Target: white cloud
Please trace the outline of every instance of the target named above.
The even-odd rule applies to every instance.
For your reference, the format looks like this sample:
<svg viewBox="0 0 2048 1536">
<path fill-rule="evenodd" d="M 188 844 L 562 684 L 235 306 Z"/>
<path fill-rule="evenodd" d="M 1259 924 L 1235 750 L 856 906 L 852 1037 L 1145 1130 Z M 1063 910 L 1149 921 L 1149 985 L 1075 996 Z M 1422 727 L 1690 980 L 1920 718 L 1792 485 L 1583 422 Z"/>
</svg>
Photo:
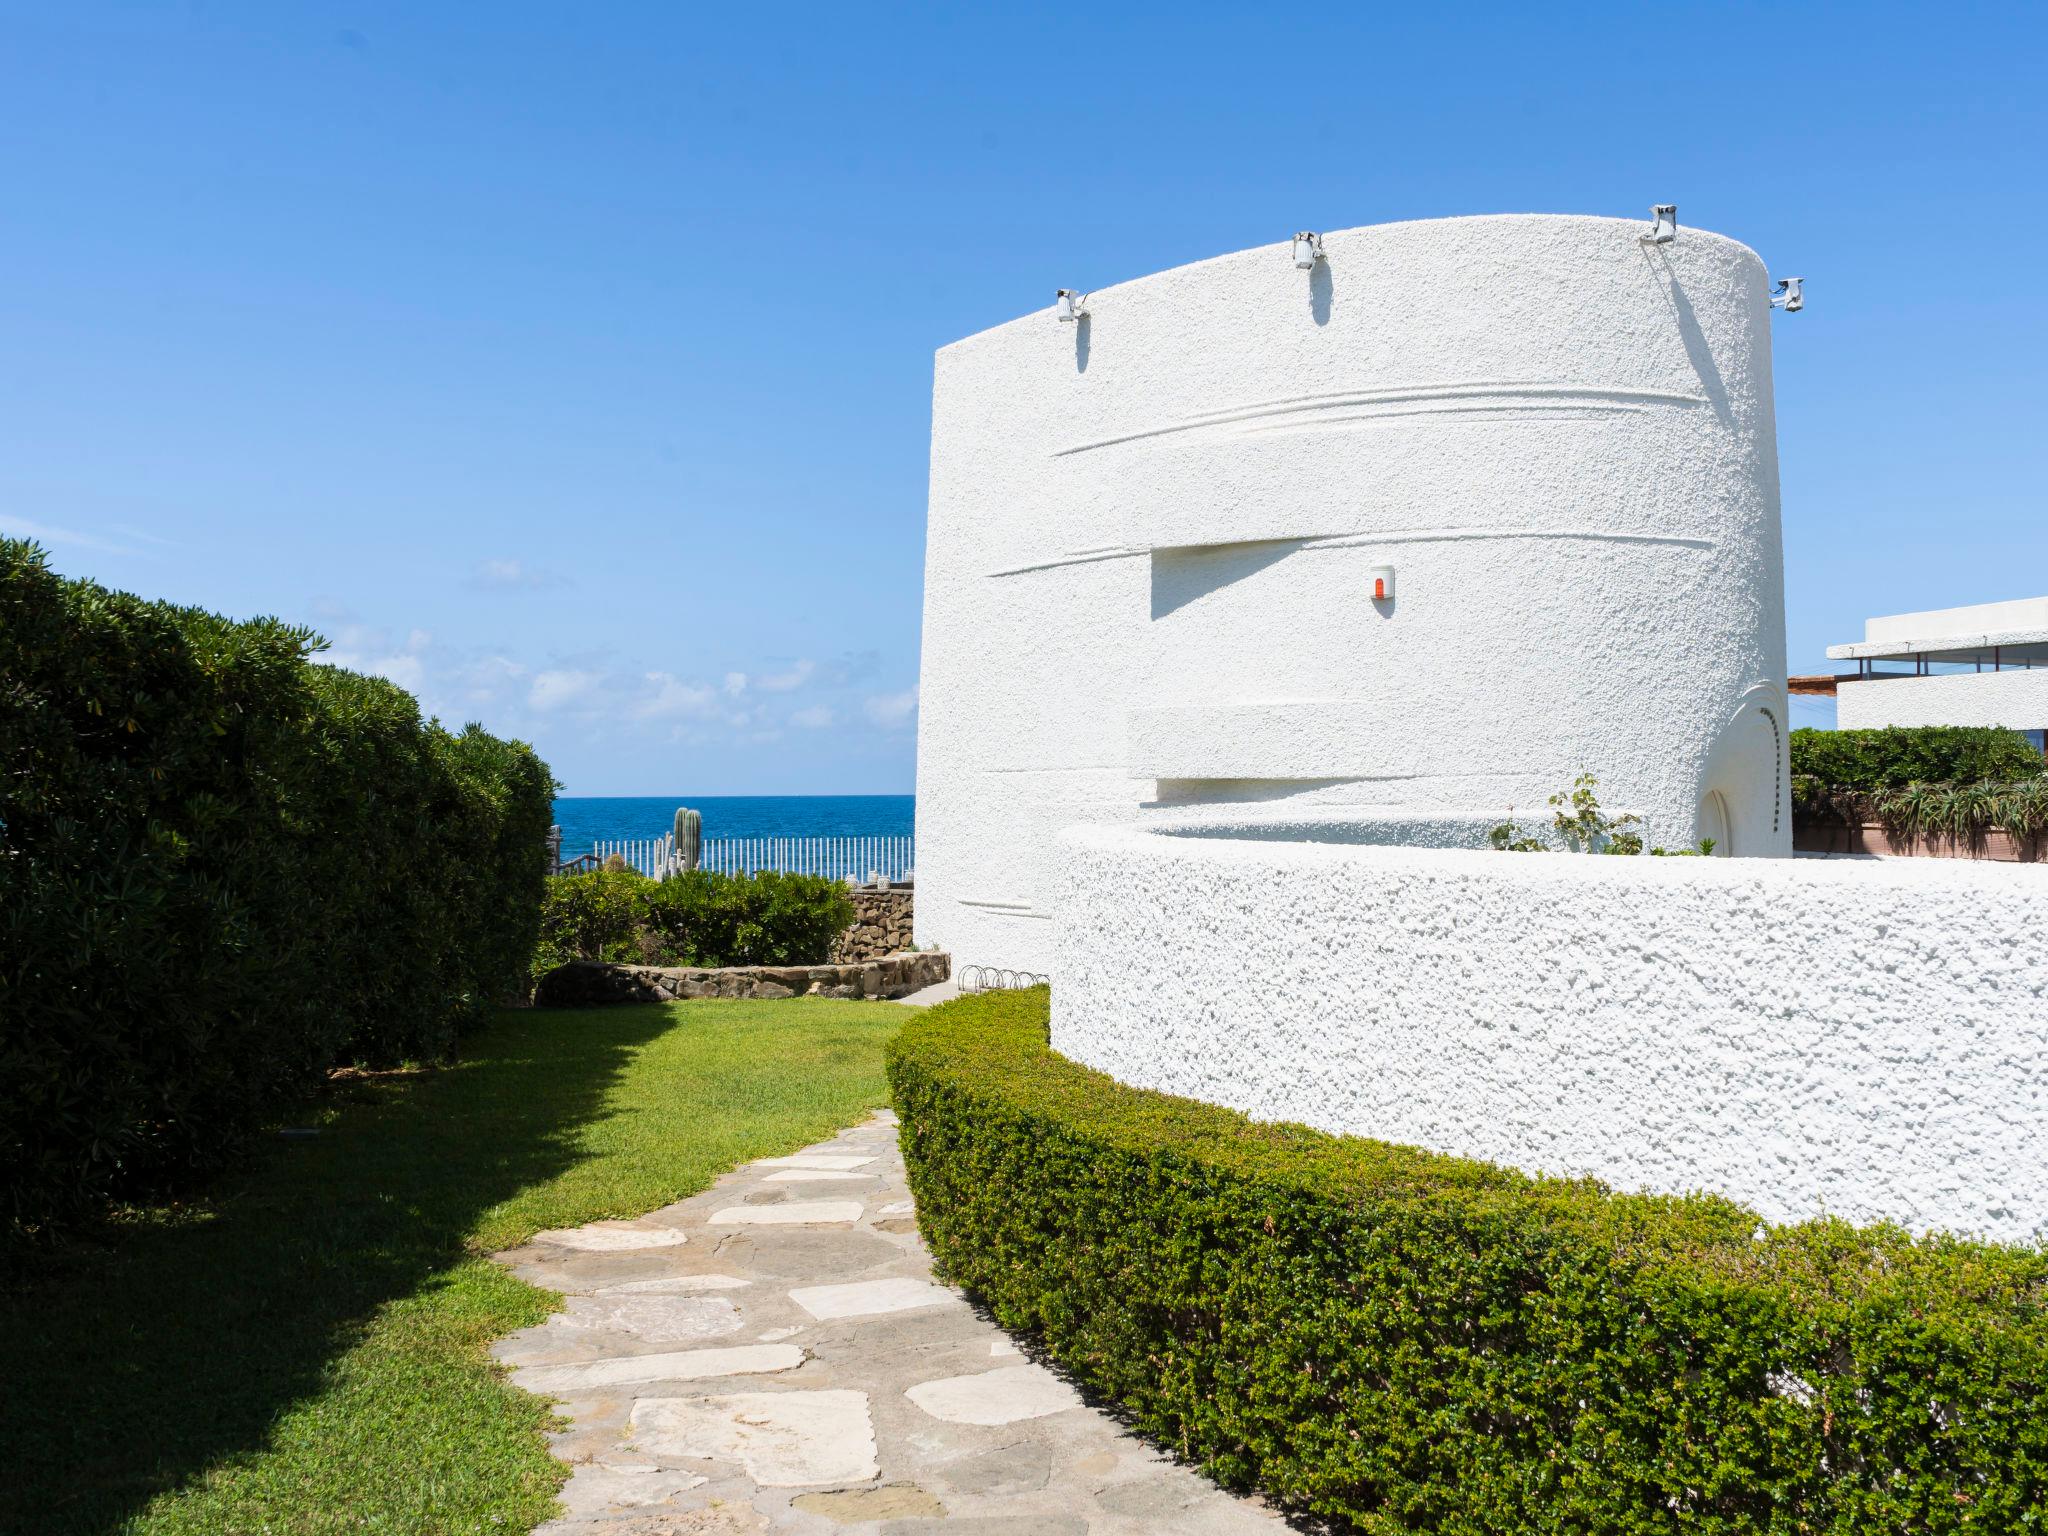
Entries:
<svg viewBox="0 0 2048 1536">
<path fill-rule="evenodd" d="M 634 707 L 635 716 L 644 720 L 706 713 L 718 698 L 716 690 L 707 685 L 687 683 L 669 672 L 653 671 L 645 674 L 644 681 L 654 690 Z"/>
<path fill-rule="evenodd" d="M 547 568 L 533 566 L 515 558 L 494 558 L 481 561 L 472 574 L 469 585 L 483 590 L 531 590 L 568 584 L 563 577 Z"/>
<path fill-rule="evenodd" d="M 737 697 L 745 691 L 748 683 L 748 676 L 743 672 L 733 671 L 726 674 L 724 680 L 725 691 L 730 695 Z"/>
<path fill-rule="evenodd" d="M 570 705 L 590 694 L 601 682 L 600 676 L 593 672 L 569 669 L 549 669 L 535 675 L 529 694 L 529 704 L 538 711 L 552 711 Z"/>
<path fill-rule="evenodd" d="M 463 664 L 456 669 L 454 680 L 469 703 L 484 704 L 505 701 L 520 690 L 527 675 L 527 668 L 512 658 L 499 654 L 491 654 Z"/>
<path fill-rule="evenodd" d="M 807 659 L 797 661 L 785 671 L 764 676 L 758 679 L 757 686 L 766 691 L 775 692 L 785 692 L 795 690 L 807 682 L 815 670 L 814 663 Z"/>
<path fill-rule="evenodd" d="M 403 645 L 395 644 L 387 631 L 358 625 L 346 625 L 339 631 L 337 648 L 316 655 L 318 662 L 363 674 L 385 678 L 418 697 L 427 682 L 425 653 L 431 645 L 431 634 L 419 629 L 412 630 Z"/>
<path fill-rule="evenodd" d="M 918 708 L 918 689 L 913 687 L 901 693 L 871 696 L 866 699 L 864 707 L 867 715 L 874 723 L 886 727 L 896 727 L 905 724 Z"/>
<path fill-rule="evenodd" d="M 798 710 L 790 716 L 790 723 L 794 726 L 806 729 L 821 729 L 833 725 L 834 713 L 828 706 L 817 705 Z"/>
<path fill-rule="evenodd" d="M 47 525 L 6 514 L 0 514 L 0 534 L 32 540 L 45 545 L 67 545 L 110 553 L 132 555 L 139 552 L 131 546 L 112 541 L 81 531 Z"/>
<path fill-rule="evenodd" d="M 396 654 L 371 661 L 363 670 L 389 680 L 417 696 L 424 685 L 426 668 L 420 658 L 410 654 Z"/>
</svg>

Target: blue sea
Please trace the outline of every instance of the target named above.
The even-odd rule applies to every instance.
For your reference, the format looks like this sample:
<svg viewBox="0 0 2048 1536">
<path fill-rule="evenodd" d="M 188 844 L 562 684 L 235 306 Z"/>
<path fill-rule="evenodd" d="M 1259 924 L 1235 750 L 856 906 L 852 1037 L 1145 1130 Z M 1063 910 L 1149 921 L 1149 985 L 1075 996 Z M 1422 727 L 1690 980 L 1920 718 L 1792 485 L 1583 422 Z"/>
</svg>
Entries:
<svg viewBox="0 0 2048 1536">
<path fill-rule="evenodd" d="M 686 806 L 700 811 L 705 838 L 758 837 L 900 837 L 914 834 L 914 795 L 824 796 L 754 796 L 712 797 L 676 795 L 651 797 L 567 797 L 554 800 L 555 822 L 563 829 L 562 851 L 566 858 L 589 850 L 595 841 L 660 837 L 672 829 L 675 809 Z"/>
</svg>

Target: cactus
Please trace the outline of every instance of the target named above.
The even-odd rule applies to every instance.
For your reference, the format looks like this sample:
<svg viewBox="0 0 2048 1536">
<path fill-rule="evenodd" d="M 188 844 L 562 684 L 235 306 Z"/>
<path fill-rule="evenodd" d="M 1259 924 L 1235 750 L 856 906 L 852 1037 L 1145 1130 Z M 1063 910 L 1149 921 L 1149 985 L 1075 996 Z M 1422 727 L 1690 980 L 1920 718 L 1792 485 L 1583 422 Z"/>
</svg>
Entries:
<svg viewBox="0 0 2048 1536">
<path fill-rule="evenodd" d="M 673 840 L 677 867 L 682 870 L 693 870 L 699 867 L 701 848 L 701 816 L 698 811 L 686 807 L 677 809 L 674 817 Z"/>
</svg>

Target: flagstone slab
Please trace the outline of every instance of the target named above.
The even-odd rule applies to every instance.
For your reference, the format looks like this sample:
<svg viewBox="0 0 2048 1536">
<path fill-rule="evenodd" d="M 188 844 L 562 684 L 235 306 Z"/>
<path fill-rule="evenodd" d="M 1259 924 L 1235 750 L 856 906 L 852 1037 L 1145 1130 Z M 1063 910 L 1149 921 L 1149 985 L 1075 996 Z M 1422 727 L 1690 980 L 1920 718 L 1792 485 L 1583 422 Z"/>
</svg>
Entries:
<svg viewBox="0 0 2048 1536">
<path fill-rule="evenodd" d="M 783 1169 L 769 1175 L 763 1182 L 771 1184 L 796 1183 L 811 1184 L 837 1182 L 870 1181 L 879 1176 L 872 1173 L 853 1171 Z"/>
<path fill-rule="evenodd" d="M 716 1243 L 718 1264 L 764 1282 L 823 1283 L 877 1271 L 877 1267 L 902 1258 L 903 1250 L 898 1244 L 862 1226 L 751 1225 L 714 1229 L 709 1236 Z"/>
<path fill-rule="evenodd" d="M 822 1172 L 843 1172 L 861 1169 L 875 1161 L 875 1154 L 852 1155 L 817 1153 L 803 1153 L 784 1157 L 761 1159 L 753 1166 L 771 1169 Z"/>
<path fill-rule="evenodd" d="M 1001 1515 L 949 1519 L 943 1522 L 914 1519 L 889 1520 L 881 1525 L 878 1536 L 1089 1536 L 1090 1528 L 1087 1521 L 1077 1518 L 1041 1515 Z"/>
<path fill-rule="evenodd" d="M 799 1495 L 792 1502 L 794 1507 L 807 1513 L 819 1515 L 840 1524 L 869 1522 L 892 1517 L 932 1518 L 945 1516 L 946 1507 L 929 1492 L 913 1484 L 890 1484 L 872 1488 L 859 1488 Z"/>
<path fill-rule="evenodd" d="M 888 1278 L 876 1280 L 800 1288 L 789 1292 L 790 1299 L 819 1321 L 877 1316 L 932 1307 L 962 1305 L 961 1299 L 952 1292 L 923 1280 L 907 1278 Z"/>
<path fill-rule="evenodd" d="M 769 1205 L 727 1207 L 712 1214 L 709 1224 L 713 1226 L 738 1225 L 810 1225 L 851 1224 L 858 1221 L 864 1208 L 860 1201 L 791 1201 Z"/>
<path fill-rule="evenodd" d="M 656 1506 L 674 1506 L 675 1498 L 704 1485 L 708 1480 L 701 1475 L 655 1467 L 637 1468 L 613 1468 L 595 1466 L 584 1469 L 563 1489 L 562 1500 L 566 1511 L 572 1516 L 590 1518 Z"/>
<path fill-rule="evenodd" d="M 547 1231 L 536 1234 L 532 1241 L 585 1252 L 617 1252 L 678 1246 L 687 1243 L 687 1234 L 675 1228 L 637 1225 L 621 1222 L 599 1222 L 576 1228 Z"/>
<path fill-rule="evenodd" d="M 757 1392 L 700 1398 L 649 1398 L 638 1401 L 632 1410 L 629 1435 L 637 1447 L 663 1457 L 739 1461 L 752 1480 L 764 1487 L 797 1487 L 865 1482 L 878 1476 L 877 1450 L 867 1393 L 849 1388 L 810 1391 Z"/>
<path fill-rule="evenodd" d="M 1052 1474 L 1052 1453 L 1049 1445 L 1037 1440 L 1022 1440 L 958 1459 L 938 1469 L 937 1478 L 944 1486 L 962 1493 L 999 1497 L 1034 1492 L 1047 1486 Z"/>
<path fill-rule="evenodd" d="M 735 1375 L 766 1374 L 793 1369 L 804 1363 L 804 1351 L 796 1345 L 778 1343 L 742 1345 L 698 1350 L 664 1352 L 561 1365 L 525 1367 L 515 1372 L 515 1384 L 523 1389 L 544 1394 L 577 1392 L 624 1384 L 693 1380 Z"/>
<path fill-rule="evenodd" d="M 596 1287 L 591 1295 L 687 1295 L 744 1288 L 752 1282 L 745 1279 L 722 1274 L 671 1276 L 629 1281 Z"/>
<path fill-rule="evenodd" d="M 621 1333 L 652 1343 L 680 1343 L 719 1337 L 739 1330 L 743 1321 L 737 1305 L 722 1297 L 635 1293 L 622 1295 L 601 1293 L 586 1297 L 570 1297 L 564 1311 L 549 1317 L 546 1327 L 559 1331 L 597 1331 Z"/>
<path fill-rule="evenodd" d="M 1076 1390 L 1041 1367 L 1027 1364 L 927 1382 L 909 1388 L 904 1395 L 933 1417 L 949 1423 L 996 1426 L 1052 1415 L 1082 1405 Z"/>
</svg>

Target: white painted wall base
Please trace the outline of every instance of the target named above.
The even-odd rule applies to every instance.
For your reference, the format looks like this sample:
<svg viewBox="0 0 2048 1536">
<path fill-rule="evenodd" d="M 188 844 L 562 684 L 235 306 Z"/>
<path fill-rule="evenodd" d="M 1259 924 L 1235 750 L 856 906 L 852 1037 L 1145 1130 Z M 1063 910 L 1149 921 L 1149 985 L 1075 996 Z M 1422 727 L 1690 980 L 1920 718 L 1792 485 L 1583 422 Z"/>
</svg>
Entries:
<svg viewBox="0 0 2048 1536">
<path fill-rule="evenodd" d="M 1127 827 L 1070 831 L 1054 926 L 1053 1046 L 1126 1082 L 1281 1119 L 1562 1175 L 1594 1175 L 1624 1190 L 1720 1192 L 1779 1222 L 1823 1213 L 2026 1242 L 2048 1235 L 2048 869 L 1934 860 L 1849 861 L 1610 858 L 1308 843 L 1259 838 L 1174 835 Z"/>
</svg>

